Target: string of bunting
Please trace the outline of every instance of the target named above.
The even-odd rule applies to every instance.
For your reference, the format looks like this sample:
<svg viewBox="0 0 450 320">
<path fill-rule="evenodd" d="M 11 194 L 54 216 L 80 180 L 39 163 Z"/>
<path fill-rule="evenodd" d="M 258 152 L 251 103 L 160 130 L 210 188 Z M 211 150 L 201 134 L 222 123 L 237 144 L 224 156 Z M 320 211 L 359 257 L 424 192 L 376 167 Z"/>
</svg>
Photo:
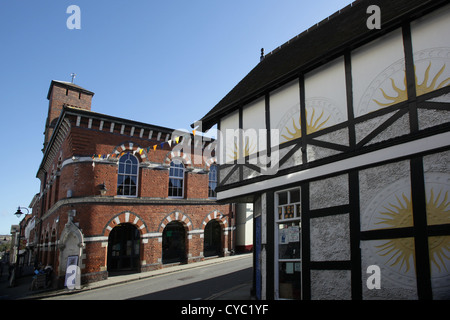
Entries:
<svg viewBox="0 0 450 320">
<path fill-rule="evenodd" d="M 139 149 L 133 151 L 133 156 L 137 153 L 142 154 L 142 152 L 146 149 L 147 153 L 152 149 L 155 151 L 158 147 L 159 145 L 160 149 L 164 149 L 164 144 L 166 143 L 171 147 L 174 141 L 177 145 L 179 142 L 180 137 L 175 137 L 175 141 L 169 140 L 166 142 L 158 143 L 160 144 L 155 144 L 146 148 L 138 148 Z M 125 154 L 129 154 L 131 152 L 129 151 L 123 151 L 123 152 L 116 154 L 118 153 L 108 154 L 94 154 L 92 157 L 93 160 L 98 159 L 104 159 L 120 157 Z M 195 137 L 196 130 L 193 130 L 193 134 Z M 95 166 L 95 164 L 93 161 L 93 166 Z"/>
</svg>

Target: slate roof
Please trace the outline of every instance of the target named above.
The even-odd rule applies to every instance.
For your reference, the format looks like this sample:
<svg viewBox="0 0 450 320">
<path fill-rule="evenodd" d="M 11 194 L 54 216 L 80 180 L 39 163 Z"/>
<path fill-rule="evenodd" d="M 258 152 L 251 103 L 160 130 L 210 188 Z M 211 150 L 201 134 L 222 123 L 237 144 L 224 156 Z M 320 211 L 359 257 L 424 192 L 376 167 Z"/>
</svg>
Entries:
<svg viewBox="0 0 450 320">
<path fill-rule="evenodd" d="M 300 74 L 312 69 L 343 54 L 347 50 L 351 50 L 380 36 L 392 30 L 401 26 L 403 22 L 417 18 L 449 2 L 448 1 L 436 0 L 358 0 L 313 26 L 265 56 L 263 60 L 252 70 L 215 106 L 202 119 L 202 130 L 206 131 L 218 122 L 220 118 L 241 106 L 259 97 L 281 85 L 296 78 Z M 372 12 L 367 13 L 367 8 L 371 5 L 376 5 L 380 7 L 381 15 L 381 29 L 369 29 L 366 23 Z M 192 127 L 196 126 L 195 122 Z"/>
</svg>

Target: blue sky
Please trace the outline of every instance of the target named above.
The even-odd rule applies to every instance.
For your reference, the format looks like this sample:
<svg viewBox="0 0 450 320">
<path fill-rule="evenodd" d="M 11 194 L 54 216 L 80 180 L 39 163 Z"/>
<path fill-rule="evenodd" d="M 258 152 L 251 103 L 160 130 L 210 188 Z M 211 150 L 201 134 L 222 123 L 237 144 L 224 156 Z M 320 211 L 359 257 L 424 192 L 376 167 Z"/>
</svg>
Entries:
<svg viewBox="0 0 450 320">
<path fill-rule="evenodd" d="M 18 206 L 27 207 L 40 188 L 36 175 L 42 156 L 43 132 L 48 109 L 47 94 L 51 80 L 71 81 L 70 74 L 76 73 L 75 83 L 95 93 L 91 111 L 177 129 L 189 129 L 189 125 L 200 118 L 225 96 L 259 61 L 261 47 L 267 53 L 350 3 L 350 0 L 229 0 L 225 1 L 211 0 L 158 0 L 69 0 L 0 0 L 0 89 L 0 102 L 2 121 L 0 126 L 3 154 L 0 158 L 2 171 L 0 215 L 0 234 L 9 234 L 11 225 L 20 222 L 13 214 Z M 66 21 L 72 15 L 65 12 L 70 5 L 77 5 L 81 11 L 81 29 L 67 29 Z"/>
</svg>

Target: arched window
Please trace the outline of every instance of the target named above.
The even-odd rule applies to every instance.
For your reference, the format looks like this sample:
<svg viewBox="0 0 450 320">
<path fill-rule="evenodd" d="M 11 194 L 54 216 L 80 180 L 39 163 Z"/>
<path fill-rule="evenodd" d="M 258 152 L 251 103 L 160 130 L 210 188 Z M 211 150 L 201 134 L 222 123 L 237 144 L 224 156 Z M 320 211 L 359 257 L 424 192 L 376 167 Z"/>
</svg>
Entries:
<svg viewBox="0 0 450 320">
<path fill-rule="evenodd" d="M 216 198 L 217 196 L 217 194 L 215 190 L 217 186 L 217 165 L 211 165 L 210 168 L 209 176 L 208 191 L 208 197 L 211 198 Z"/>
<path fill-rule="evenodd" d="M 182 162 L 178 160 L 173 160 L 170 165 L 169 178 L 169 197 L 183 198 L 184 194 L 184 174 L 185 170 L 184 166 Z"/>
<path fill-rule="evenodd" d="M 133 154 L 127 153 L 119 159 L 118 179 L 117 188 L 117 195 L 122 196 L 137 196 L 138 178 L 138 173 L 139 163 L 137 159 Z"/>
</svg>

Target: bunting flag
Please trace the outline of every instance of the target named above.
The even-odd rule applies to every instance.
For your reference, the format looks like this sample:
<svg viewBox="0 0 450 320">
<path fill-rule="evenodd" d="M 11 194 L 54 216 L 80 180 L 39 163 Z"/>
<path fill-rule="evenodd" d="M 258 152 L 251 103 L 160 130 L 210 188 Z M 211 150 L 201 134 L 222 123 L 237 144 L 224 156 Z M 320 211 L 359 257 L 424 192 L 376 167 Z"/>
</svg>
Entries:
<svg viewBox="0 0 450 320">
<path fill-rule="evenodd" d="M 119 153 L 107 154 L 93 154 L 92 157 L 93 160 L 98 159 L 120 158 L 122 156 L 126 154 L 129 155 L 130 151 L 123 151 Z M 144 148 L 138 147 L 136 150 L 130 152 L 134 155 L 138 152 L 141 156 L 145 149 L 148 153 L 151 149 L 152 148 L 155 152 L 158 147 L 158 144 L 154 144 L 153 146 L 148 146 L 150 147 Z M 175 137 L 175 141 L 171 140 L 169 140 L 165 142 L 159 143 L 160 150 L 164 148 L 164 144 L 167 143 L 171 148 L 173 143 L 174 144 L 178 144 L 180 140 L 180 136 L 176 136 L 178 137 Z M 192 132 L 195 137 L 196 131 L 197 130 L 193 130 Z M 92 166 L 95 167 L 95 161 L 93 161 Z"/>
</svg>

